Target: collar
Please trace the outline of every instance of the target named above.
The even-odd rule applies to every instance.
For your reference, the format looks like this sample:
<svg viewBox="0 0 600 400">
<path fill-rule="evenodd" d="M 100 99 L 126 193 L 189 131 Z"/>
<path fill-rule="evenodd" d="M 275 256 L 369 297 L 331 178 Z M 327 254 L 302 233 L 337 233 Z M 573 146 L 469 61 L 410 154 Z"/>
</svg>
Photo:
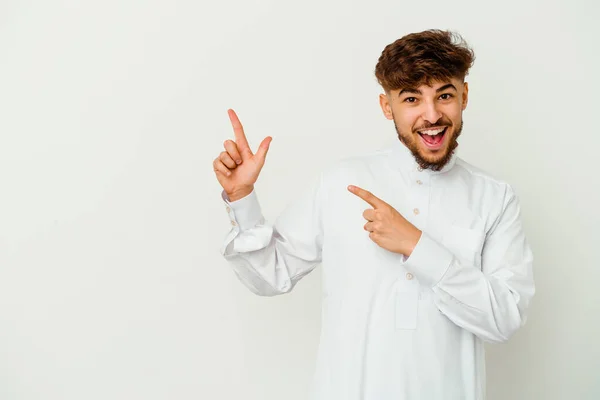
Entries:
<svg viewBox="0 0 600 400">
<path fill-rule="evenodd" d="M 389 158 L 390 164 L 394 169 L 406 172 L 424 172 L 433 175 L 444 173 L 452 169 L 456 162 L 458 147 L 454 152 L 451 158 L 445 166 L 439 171 L 434 171 L 430 169 L 421 170 L 419 164 L 415 161 L 414 157 L 408 148 L 396 137 L 395 137 L 391 146 L 390 145 L 391 150 L 389 154 Z"/>
</svg>

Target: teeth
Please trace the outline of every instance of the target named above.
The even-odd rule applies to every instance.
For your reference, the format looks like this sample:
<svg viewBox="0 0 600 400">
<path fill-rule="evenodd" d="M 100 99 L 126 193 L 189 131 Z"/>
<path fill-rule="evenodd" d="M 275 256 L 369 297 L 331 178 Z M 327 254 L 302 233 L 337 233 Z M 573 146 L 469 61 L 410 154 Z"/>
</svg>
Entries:
<svg viewBox="0 0 600 400">
<path fill-rule="evenodd" d="M 432 136 L 437 135 L 437 134 L 442 132 L 446 128 L 439 128 L 441 129 L 431 130 L 419 131 L 419 133 L 428 135 Z"/>
</svg>

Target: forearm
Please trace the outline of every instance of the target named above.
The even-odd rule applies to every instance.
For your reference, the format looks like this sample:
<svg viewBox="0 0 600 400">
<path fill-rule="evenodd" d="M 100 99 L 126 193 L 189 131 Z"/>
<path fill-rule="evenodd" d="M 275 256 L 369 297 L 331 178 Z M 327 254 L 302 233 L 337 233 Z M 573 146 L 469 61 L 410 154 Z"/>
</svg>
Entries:
<svg viewBox="0 0 600 400">
<path fill-rule="evenodd" d="M 315 201 L 316 187 L 311 191 L 307 191 L 290 204 L 273 224 L 268 223 L 263 216 L 255 191 L 234 202 L 225 200 L 228 204 L 228 212 L 233 225 L 221 249 L 222 255 L 227 259 L 239 279 L 253 292 L 259 295 L 271 296 L 289 292 L 299 280 L 314 269 L 321 262 L 321 243 L 319 202 Z"/>
<path fill-rule="evenodd" d="M 504 255 L 504 260 L 495 257 L 494 264 L 499 267 L 485 271 L 474 265 L 468 265 L 462 262 L 447 249 L 424 233 L 413 253 L 406 262 L 406 267 L 425 285 L 430 287 L 435 295 L 434 301 L 439 310 L 457 325 L 488 341 L 495 342 L 504 342 L 525 323 L 527 309 L 535 290 L 531 271 L 533 259 L 529 246 L 511 250 Z"/>
</svg>

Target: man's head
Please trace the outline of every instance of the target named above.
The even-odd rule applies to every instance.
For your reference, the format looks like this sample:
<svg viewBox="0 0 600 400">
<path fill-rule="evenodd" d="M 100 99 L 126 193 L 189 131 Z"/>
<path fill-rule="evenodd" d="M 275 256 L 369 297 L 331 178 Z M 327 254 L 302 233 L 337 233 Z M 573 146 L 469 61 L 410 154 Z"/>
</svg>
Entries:
<svg viewBox="0 0 600 400">
<path fill-rule="evenodd" d="M 412 153 L 419 166 L 437 171 L 441 170 L 450 159 L 458 144 L 457 139 L 461 132 L 463 124 L 462 113 L 466 109 L 468 98 L 468 85 L 464 80 L 475 59 L 474 53 L 466 44 L 459 35 L 448 31 L 429 30 L 423 32 L 409 34 L 386 46 L 379 59 L 375 69 L 375 76 L 386 93 L 380 95 L 380 104 L 386 118 L 393 120 L 399 138 Z"/>
</svg>

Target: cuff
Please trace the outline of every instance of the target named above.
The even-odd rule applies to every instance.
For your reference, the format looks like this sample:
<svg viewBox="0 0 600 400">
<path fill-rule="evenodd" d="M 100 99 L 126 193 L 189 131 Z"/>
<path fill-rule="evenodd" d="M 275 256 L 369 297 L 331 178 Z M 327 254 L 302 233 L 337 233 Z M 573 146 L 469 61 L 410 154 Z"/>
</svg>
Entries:
<svg viewBox="0 0 600 400">
<path fill-rule="evenodd" d="M 262 212 L 255 190 L 246 196 L 235 201 L 231 202 L 223 189 L 221 194 L 222 198 L 226 205 L 226 209 L 230 217 L 231 223 L 234 226 L 238 226 L 241 231 L 255 227 L 263 218 Z"/>
<path fill-rule="evenodd" d="M 451 252 L 424 232 L 422 232 L 421 236 L 411 255 L 405 261 L 404 266 L 416 276 L 421 283 L 428 286 L 435 286 L 442 278 L 449 267 L 454 257 Z"/>
</svg>

